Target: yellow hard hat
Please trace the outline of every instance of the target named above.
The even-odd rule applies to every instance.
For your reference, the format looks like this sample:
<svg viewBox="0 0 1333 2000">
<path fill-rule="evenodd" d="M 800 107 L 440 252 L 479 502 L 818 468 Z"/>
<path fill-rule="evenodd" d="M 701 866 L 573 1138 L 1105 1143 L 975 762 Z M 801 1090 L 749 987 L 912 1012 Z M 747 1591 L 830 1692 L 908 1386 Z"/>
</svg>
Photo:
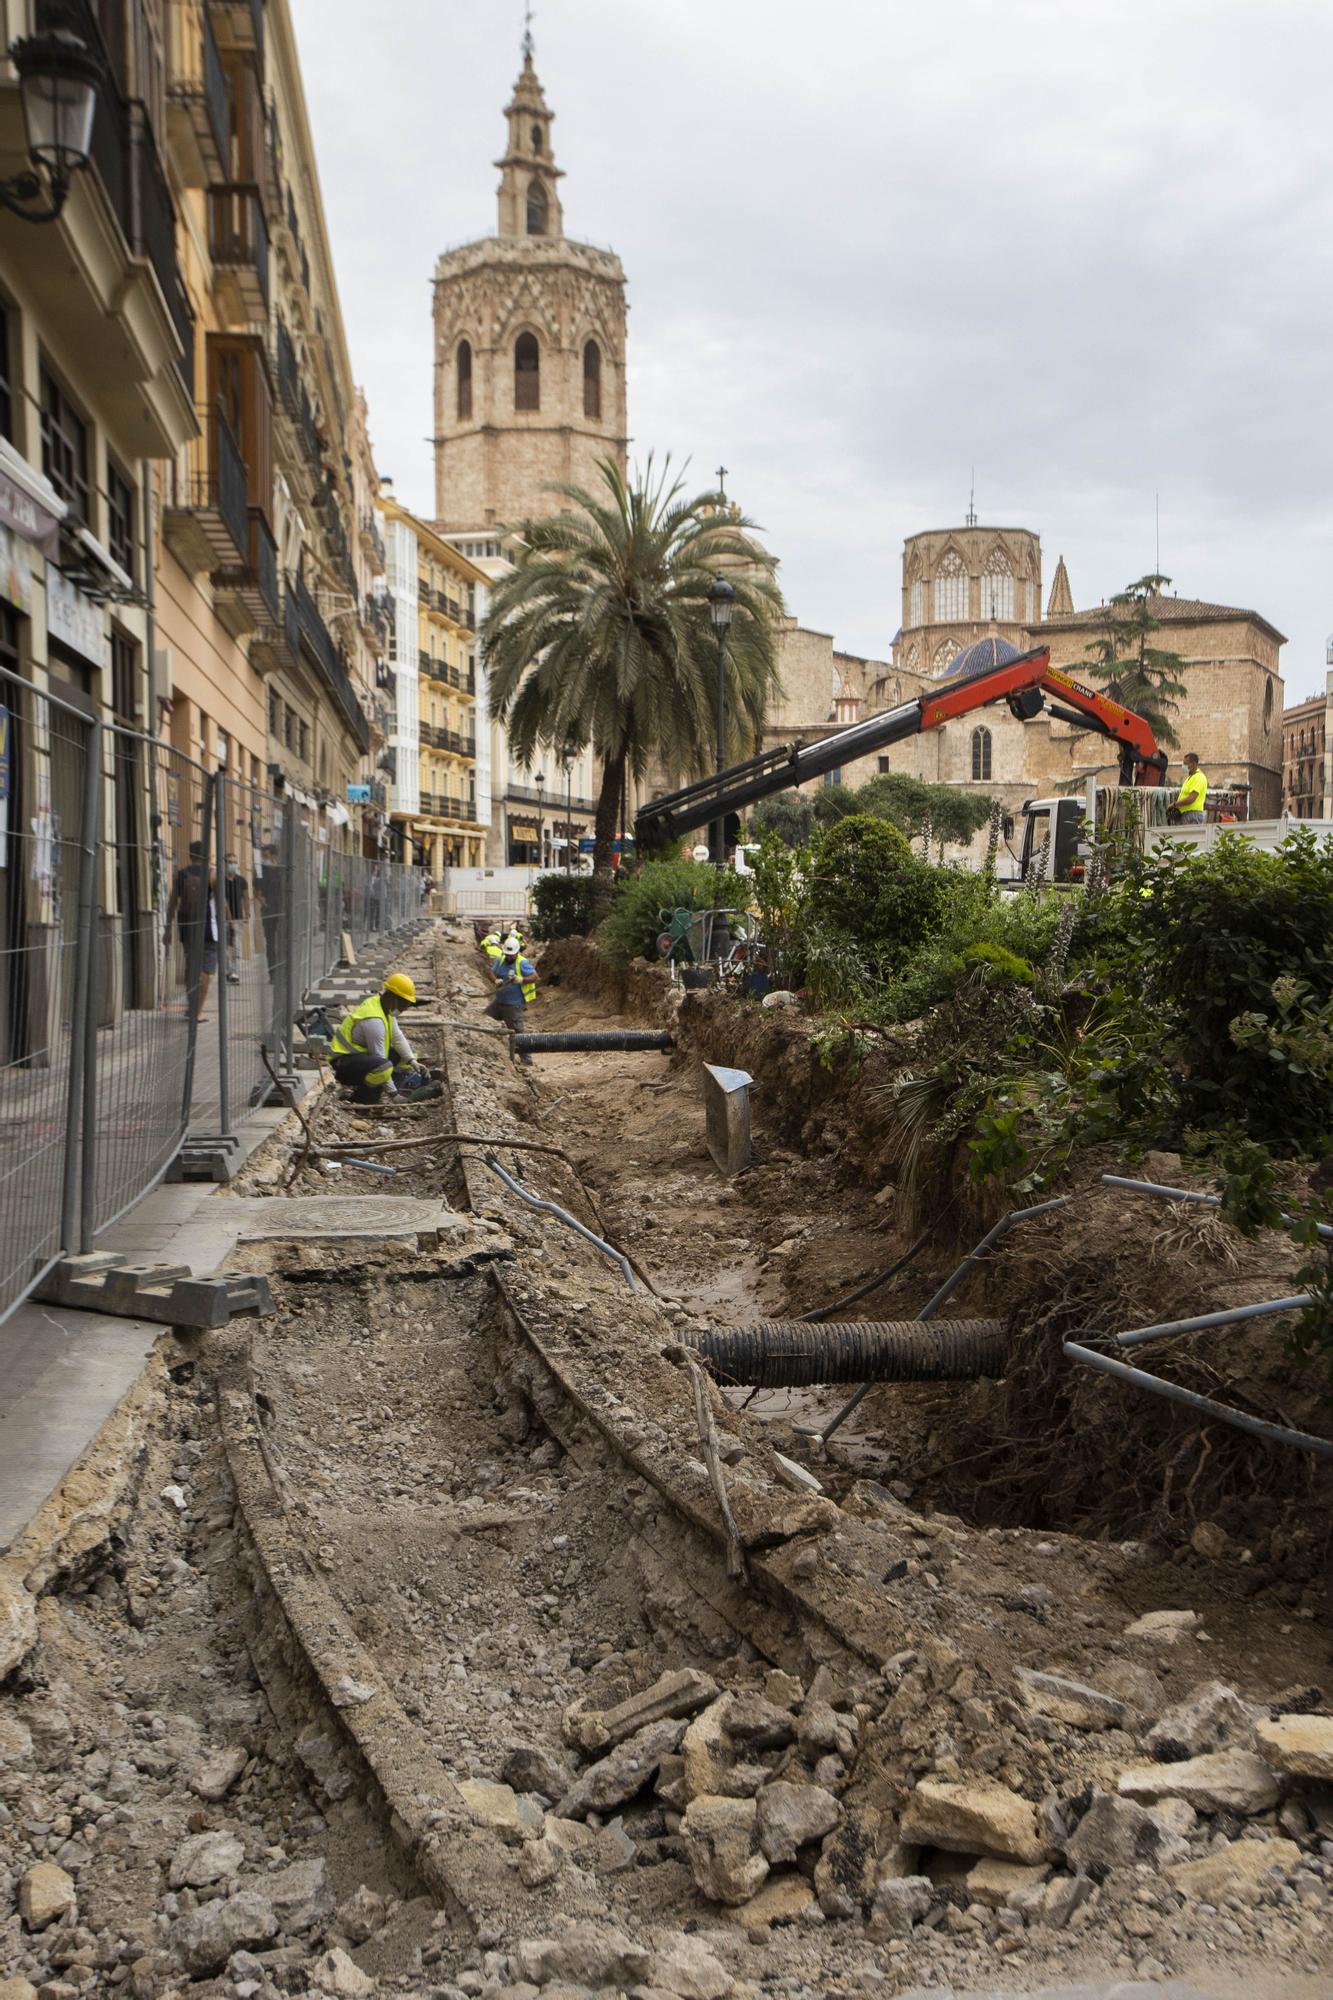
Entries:
<svg viewBox="0 0 1333 2000">
<path fill-rule="evenodd" d="M 392 973 L 384 980 L 384 992 L 392 994 L 411 1006 L 422 1004 L 417 1001 L 415 984 L 409 976 L 403 973 Z"/>
</svg>

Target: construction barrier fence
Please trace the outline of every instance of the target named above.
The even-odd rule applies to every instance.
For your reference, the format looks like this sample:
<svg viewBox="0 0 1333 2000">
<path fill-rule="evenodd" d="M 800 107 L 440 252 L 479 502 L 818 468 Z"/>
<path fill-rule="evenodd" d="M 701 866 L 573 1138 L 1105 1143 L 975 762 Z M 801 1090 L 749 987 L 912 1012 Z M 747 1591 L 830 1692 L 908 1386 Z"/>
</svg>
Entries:
<svg viewBox="0 0 1333 2000">
<path fill-rule="evenodd" d="M 188 1138 L 228 1138 L 271 1089 L 270 1069 L 290 1069 L 297 1021 L 309 991 L 343 959 L 346 938 L 357 955 L 423 912 L 423 877 L 418 868 L 339 850 L 289 800 L 202 765 L 167 743 L 98 717 L 0 667 L 0 1320 L 27 1296 L 61 1255 L 86 1250 L 167 1172 Z"/>
</svg>

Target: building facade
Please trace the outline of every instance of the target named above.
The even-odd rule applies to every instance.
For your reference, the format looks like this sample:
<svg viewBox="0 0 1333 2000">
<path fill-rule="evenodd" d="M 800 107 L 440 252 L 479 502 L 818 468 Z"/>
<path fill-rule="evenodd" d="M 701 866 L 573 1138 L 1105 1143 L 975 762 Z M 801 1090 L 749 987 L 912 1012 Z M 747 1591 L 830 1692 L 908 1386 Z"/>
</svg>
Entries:
<svg viewBox="0 0 1333 2000">
<path fill-rule="evenodd" d="M 164 726 L 177 750 L 290 800 L 321 840 L 373 854 L 387 845 L 387 633 L 377 585 L 384 563 L 372 506 L 377 487 L 363 402 L 350 369 L 288 1 L 257 5 L 171 0 L 167 21 L 168 158 L 176 200 L 181 263 L 194 332 L 191 386 L 198 434 L 160 468 L 157 561 Z"/>
<path fill-rule="evenodd" d="M 396 858 L 420 861 L 437 880 L 446 868 L 483 866 L 490 824 L 490 753 L 488 720 L 478 688 L 476 630 L 484 611 L 485 575 L 430 524 L 411 514 L 385 489 L 376 503 L 386 551 L 390 667 L 394 683 L 394 711 L 391 737 L 393 849 Z"/>
<path fill-rule="evenodd" d="M 557 482 L 596 486 L 598 461 L 609 458 L 624 470 L 627 441 L 625 277 L 618 256 L 566 236 L 551 130 L 553 119 L 534 67 L 530 36 L 525 42 L 523 66 L 506 113 L 507 145 L 499 165 L 498 233 L 447 252 L 437 261 L 434 290 L 436 515 L 445 532 L 479 538 L 566 505 L 550 490 Z"/>
<path fill-rule="evenodd" d="M 1329 643 L 1329 666 L 1325 693 L 1285 709 L 1283 716 L 1283 810 L 1299 819 L 1333 819 L 1333 639 Z"/>
</svg>

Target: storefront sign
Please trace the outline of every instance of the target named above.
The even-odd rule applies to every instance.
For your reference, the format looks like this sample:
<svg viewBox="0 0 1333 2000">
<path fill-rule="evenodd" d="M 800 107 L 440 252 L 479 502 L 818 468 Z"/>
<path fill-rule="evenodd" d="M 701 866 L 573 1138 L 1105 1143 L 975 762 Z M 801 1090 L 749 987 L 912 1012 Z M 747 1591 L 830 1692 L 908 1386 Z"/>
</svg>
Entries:
<svg viewBox="0 0 1333 2000">
<path fill-rule="evenodd" d="M 32 585 L 32 561 L 29 543 L 22 539 L 9 527 L 0 526 L 0 596 L 22 613 L 29 615 L 31 611 Z"/>
<path fill-rule="evenodd" d="M 353 804 L 369 804 L 371 797 L 371 789 L 369 784 L 349 784 L 347 788 L 347 800 Z"/>
<path fill-rule="evenodd" d="M 49 560 L 55 560 L 59 553 L 59 520 L 5 473 L 0 470 L 0 522 L 36 548 Z"/>
<path fill-rule="evenodd" d="M 535 845 L 541 840 L 537 822 L 518 819 L 511 816 L 509 823 L 509 836 L 511 840 L 519 843 Z"/>
<path fill-rule="evenodd" d="M 109 666 L 109 652 L 102 607 L 68 581 L 58 569 L 48 565 L 46 578 L 48 635 L 104 671 Z"/>
</svg>

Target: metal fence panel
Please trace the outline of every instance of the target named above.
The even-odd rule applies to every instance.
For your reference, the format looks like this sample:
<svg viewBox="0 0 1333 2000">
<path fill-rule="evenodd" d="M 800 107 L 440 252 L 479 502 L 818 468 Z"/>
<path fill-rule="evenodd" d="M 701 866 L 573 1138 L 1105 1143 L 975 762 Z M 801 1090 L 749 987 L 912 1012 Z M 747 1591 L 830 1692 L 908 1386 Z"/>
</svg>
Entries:
<svg viewBox="0 0 1333 2000">
<path fill-rule="evenodd" d="M 84 1243 L 110 1226 L 160 1178 L 175 1156 L 190 1120 L 192 1101 L 215 1070 L 198 1025 L 216 969 L 217 923 L 205 857 L 211 834 L 211 786 L 203 766 L 168 745 L 116 724 L 104 730 L 103 774 L 106 793 L 98 840 L 98 899 L 94 935 L 92 1034 L 89 1073 L 91 1108 L 84 1148 Z"/>
<path fill-rule="evenodd" d="M 0 1318 L 16 1305 L 62 1249 L 62 1219 L 68 1228 L 77 1159 L 77 1120 L 84 1038 L 78 1007 L 88 988 L 77 948 L 81 876 L 90 892 L 90 787 L 96 783 L 95 723 L 55 697 L 43 694 L 7 671 L 0 671 Z"/>
</svg>

